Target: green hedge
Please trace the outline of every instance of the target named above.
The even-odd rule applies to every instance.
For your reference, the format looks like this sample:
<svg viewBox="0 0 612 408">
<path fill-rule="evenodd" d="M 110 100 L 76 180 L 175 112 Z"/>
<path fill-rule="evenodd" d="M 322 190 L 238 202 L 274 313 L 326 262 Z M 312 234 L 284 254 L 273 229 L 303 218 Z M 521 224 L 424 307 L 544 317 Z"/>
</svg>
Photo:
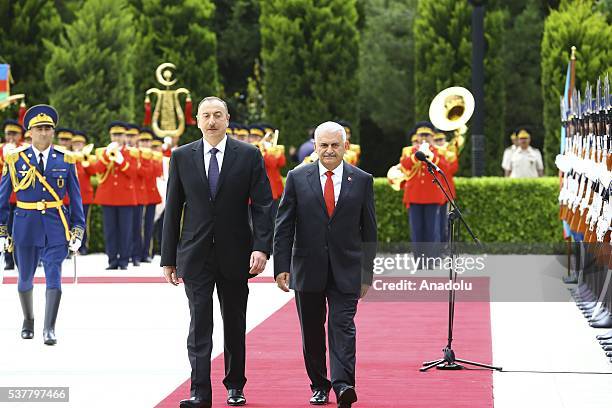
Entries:
<svg viewBox="0 0 612 408">
<path fill-rule="evenodd" d="M 559 189 L 559 178 L 551 177 L 535 179 L 512 179 L 493 177 L 455 179 L 459 204 L 467 221 L 482 243 L 508 244 L 508 252 L 517 247 L 510 244 L 532 244 L 532 249 L 542 244 L 557 244 L 562 242 L 562 228 L 558 216 L 558 206 L 557 197 Z M 389 186 L 385 178 L 377 178 L 374 185 L 379 238 L 379 242 L 388 243 L 410 242 L 410 237 L 406 210 L 402 203 L 402 192 L 394 192 Z M 93 252 L 101 252 L 105 249 L 102 233 L 102 220 L 100 207 L 93 206 L 90 218 L 92 235 L 89 249 Z M 465 229 L 461 227 L 461 238 L 467 242 L 468 238 Z M 522 245 L 520 252 L 531 252 Z"/>
<path fill-rule="evenodd" d="M 468 223 L 482 243 L 546 244 L 562 242 L 562 228 L 558 216 L 558 202 L 559 182 L 557 178 L 551 177 L 535 179 L 511 179 L 497 177 L 455 178 L 459 206 Z M 374 185 L 379 238 L 383 243 L 406 242 L 410 240 L 407 213 L 402 203 L 403 192 L 394 192 L 384 178 L 377 178 Z M 461 227 L 461 239 L 467 241 L 467 232 Z"/>
</svg>

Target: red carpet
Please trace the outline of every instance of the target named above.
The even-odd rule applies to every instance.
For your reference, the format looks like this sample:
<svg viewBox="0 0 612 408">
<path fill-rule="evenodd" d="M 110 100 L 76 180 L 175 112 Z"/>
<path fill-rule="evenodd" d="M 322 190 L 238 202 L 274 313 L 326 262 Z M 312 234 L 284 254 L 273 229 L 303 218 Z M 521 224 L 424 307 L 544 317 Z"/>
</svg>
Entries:
<svg viewBox="0 0 612 408">
<path fill-rule="evenodd" d="M 359 400 L 354 406 L 366 408 L 395 407 L 467 407 L 472 408 L 493 407 L 491 372 L 483 370 L 441 371 L 433 369 L 425 373 L 417 371 L 423 361 L 441 358 L 447 335 L 447 304 L 440 302 L 360 302 L 357 315 L 357 381 L 356 388 Z M 295 305 L 292 300 L 247 335 L 247 383 L 245 393 L 250 407 L 306 408 L 311 395 L 301 353 L 301 339 Z M 489 306 L 488 302 L 466 302 L 457 304 L 456 310 L 454 350 L 459 358 L 491 364 L 491 336 Z M 223 375 L 223 359 L 221 355 L 212 362 L 214 406 L 224 407 L 226 392 L 221 382 Z M 189 396 L 189 379 L 158 404 L 158 407 L 178 407 L 178 401 Z"/>
</svg>

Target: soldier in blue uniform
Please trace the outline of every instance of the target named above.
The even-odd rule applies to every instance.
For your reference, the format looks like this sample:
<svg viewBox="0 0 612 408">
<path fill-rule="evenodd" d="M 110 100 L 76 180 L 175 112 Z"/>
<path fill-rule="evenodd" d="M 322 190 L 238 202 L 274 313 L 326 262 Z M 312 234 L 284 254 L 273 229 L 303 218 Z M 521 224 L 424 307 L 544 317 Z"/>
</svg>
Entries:
<svg viewBox="0 0 612 408">
<path fill-rule="evenodd" d="M 18 273 L 18 291 L 24 318 L 21 337 L 30 340 L 34 335 L 33 290 L 33 278 L 40 258 L 43 262 L 46 281 L 46 302 L 43 335 L 44 344 L 56 345 L 55 327 L 61 296 L 61 265 L 69 250 L 76 253 L 81 245 L 85 224 L 80 191 L 75 164 L 75 157 L 63 148 L 51 145 L 58 120 L 57 110 L 48 105 L 35 105 L 25 113 L 24 124 L 32 135 L 32 145 L 19 147 L 8 155 L 2 170 L 3 176 L 0 182 L 0 249 L 4 251 L 8 245 L 9 232 L 12 236 Z M 8 231 L 9 197 L 15 190 L 17 201 L 12 231 Z M 70 199 L 70 212 L 63 205 L 62 198 L 67 194 Z"/>
</svg>

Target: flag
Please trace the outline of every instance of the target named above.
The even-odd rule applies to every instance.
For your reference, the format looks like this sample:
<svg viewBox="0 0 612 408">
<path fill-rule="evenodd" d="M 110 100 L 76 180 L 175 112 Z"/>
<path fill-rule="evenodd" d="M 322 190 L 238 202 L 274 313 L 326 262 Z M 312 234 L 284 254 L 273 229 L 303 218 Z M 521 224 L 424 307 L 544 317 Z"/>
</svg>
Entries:
<svg viewBox="0 0 612 408">
<path fill-rule="evenodd" d="M 0 64 L 0 101 L 7 99 L 10 94 L 9 89 L 10 66 L 7 64 Z"/>
<path fill-rule="evenodd" d="M 570 105 L 569 97 L 570 99 L 571 79 L 571 60 L 568 64 L 566 76 L 565 87 L 563 97 L 565 107 L 568 108 Z M 562 126 L 561 129 L 560 150 L 560 154 L 563 154 L 565 149 L 565 145 L 566 131 L 564 126 Z M 569 224 L 563 219 L 563 230 L 564 240 L 571 236 L 571 230 Z"/>
</svg>

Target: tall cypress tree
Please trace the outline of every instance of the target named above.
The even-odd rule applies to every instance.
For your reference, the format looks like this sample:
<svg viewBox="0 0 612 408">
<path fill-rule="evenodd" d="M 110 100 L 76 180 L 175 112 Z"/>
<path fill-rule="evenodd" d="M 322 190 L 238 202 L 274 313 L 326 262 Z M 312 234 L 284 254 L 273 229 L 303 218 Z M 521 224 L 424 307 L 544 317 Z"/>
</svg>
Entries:
<svg viewBox="0 0 612 408">
<path fill-rule="evenodd" d="M 541 77 L 540 51 L 544 21 L 544 14 L 536 2 L 527 1 L 510 22 L 511 26 L 506 33 L 506 50 L 505 59 L 506 81 L 506 103 L 505 144 L 510 145 L 509 135 L 517 126 L 528 125 L 532 132 L 532 145 L 541 147 L 543 143 L 542 106 Z"/>
<path fill-rule="evenodd" d="M 15 81 L 11 88 L 11 94 L 25 93 L 27 105 L 31 105 L 48 102 L 48 90 L 47 85 L 43 80 L 44 68 L 49 58 L 49 52 L 43 45 L 43 40 L 46 39 L 51 42 L 56 42 L 62 29 L 62 22 L 52 0 L 16 0 L 0 2 L 0 62 L 10 64 L 13 77 Z"/>
<path fill-rule="evenodd" d="M 598 75 L 608 72 L 612 73 L 612 52 L 610 48 L 612 41 L 612 26 L 606 21 L 606 16 L 599 12 L 593 10 L 591 1 L 583 0 L 572 0 L 562 1 L 559 10 L 551 12 L 545 22 L 543 35 L 541 64 L 542 68 L 542 90 L 544 105 L 543 111 L 545 132 L 544 147 L 544 156 L 545 168 L 548 174 L 555 174 L 557 170 L 554 164 L 555 156 L 559 153 L 560 137 L 560 120 L 559 101 L 564 89 L 567 66 L 570 58 L 570 46 L 577 46 L 576 79 L 576 89 L 584 89 L 587 81 L 595 83 Z"/>
<path fill-rule="evenodd" d="M 260 25 L 261 31 L 266 119 L 282 130 L 282 144 L 298 146 L 307 136 L 306 129 L 323 121 L 333 119 L 344 119 L 356 124 L 358 115 L 358 82 L 357 78 L 358 52 L 357 9 L 355 0 L 299 0 L 288 2 L 281 0 L 263 0 L 261 6 Z"/>
<path fill-rule="evenodd" d="M 106 125 L 112 120 L 134 120 L 134 96 L 133 73 L 136 68 L 133 56 L 135 35 L 132 17 L 125 0 L 87 0 L 77 13 L 74 21 L 66 27 L 66 34 L 62 36 L 58 43 L 44 42 L 51 53 L 51 58 L 45 69 L 45 81 L 51 91 L 49 97 L 50 103 L 58 109 L 61 125 L 84 129 L 98 145 L 107 141 Z"/>
<path fill-rule="evenodd" d="M 217 63 L 217 43 L 216 36 L 212 29 L 212 23 L 215 7 L 211 0 L 187 0 L 179 2 L 175 0 L 129 0 L 134 11 L 138 40 L 135 80 L 137 107 L 137 117 L 142 118 L 144 94 L 147 89 L 160 86 L 155 79 L 155 70 L 161 63 L 170 62 L 176 65 L 177 86 L 181 86 L 189 89 L 195 104 L 203 97 L 211 95 L 218 95 L 220 90 Z"/>
<path fill-rule="evenodd" d="M 415 120 L 428 120 L 428 111 L 431 100 L 441 90 L 450 86 L 462 86 L 471 89 L 471 7 L 468 2 L 449 0 L 420 0 L 418 6 L 418 10 L 414 25 L 415 57 Z M 486 175 L 496 175 L 501 173 L 500 165 L 503 146 L 505 103 L 505 80 L 503 62 L 503 36 L 507 13 L 491 4 L 487 9 L 485 17 L 485 141 Z M 468 135 L 466 146 L 460 160 L 460 174 L 469 175 L 471 155 Z"/>
<path fill-rule="evenodd" d="M 396 164 L 402 147 L 406 144 L 405 134 L 414 124 L 414 47 L 412 26 L 416 10 L 416 0 L 391 1 L 387 0 L 366 0 L 364 6 L 364 27 L 361 34 L 359 72 L 360 87 L 361 123 L 362 167 L 375 174 L 384 175 L 390 166 Z"/>
</svg>

